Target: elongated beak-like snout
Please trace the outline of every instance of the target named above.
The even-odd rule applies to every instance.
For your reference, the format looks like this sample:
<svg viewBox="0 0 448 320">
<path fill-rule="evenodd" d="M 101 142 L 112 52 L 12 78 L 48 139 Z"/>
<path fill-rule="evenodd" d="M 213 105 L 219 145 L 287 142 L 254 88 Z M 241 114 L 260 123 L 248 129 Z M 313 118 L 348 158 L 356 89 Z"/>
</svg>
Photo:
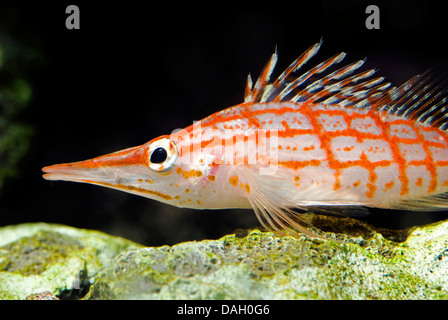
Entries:
<svg viewBox="0 0 448 320">
<path fill-rule="evenodd" d="M 117 185 L 123 177 L 123 174 L 128 175 L 134 171 L 147 170 L 144 158 L 145 150 L 145 145 L 131 148 L 101 156 L 88 160 L 70 163 L 58 164 L 45 167 L 41 170 L 46 173 L 42 177 L 48 180 L 61 180 L 106 185 Z"/>
</svg>

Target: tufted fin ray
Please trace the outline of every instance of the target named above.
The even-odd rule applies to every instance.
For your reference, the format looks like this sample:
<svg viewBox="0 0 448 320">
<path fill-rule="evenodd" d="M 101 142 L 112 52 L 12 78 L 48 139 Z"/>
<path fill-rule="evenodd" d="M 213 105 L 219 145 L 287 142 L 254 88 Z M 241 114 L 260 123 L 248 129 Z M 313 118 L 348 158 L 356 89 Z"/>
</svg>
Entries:
<svg viewBox="0 0 448 320">
<path fill-rule="evenodd" d="M 376 71 L 372 69 L 358 73 L 354 73 L 363 65 L 365 60 L 355 61 L 334 71 L 326 72 L 345 58 L 345 53 L 338 54 L 318 64 L 300 75 L 295 75 L 308 61 L 316 55 L 322 45 L 321 41 L 312 46 L 300 56 L 275 80 L 271 84 L 269 80 L 277 62 L 278 56 L 276 52 L 272 55 L 253 88 L 250 76 L 248 78 L 245 94 L 245 103 L 281 102 L 285 101 L 317 103 L 342 107 L 367 108 L 371 107 L 405 119 L 413 119 L 425 125 L 436 127 L 444 131 L 448 130 L 448 68 L 439 66 L 434 67 L 420 75 L 415 76 L 399 87 L 391 87 L 391 83 L 383 82 L 385 77 L 372 77 Z"/>
<path fill-rule="evenodd" d="M 308 49 L 300 56 L 275 80 L 271 84 L 269 81 L 278 59 L 277 53 L 273 54 L 261 73 L 254 87 L 252 89 L 252 78 L 248 76 L 244 99 L 246 103 L 279 102 L 284 101 L 322 103 L 334 105 L 365 107 L 372 96 L 376 99 L 381 98 L 391 84 L 383 83 L 384 77 L 368 79 L 375 73 L 374 69 L 355 74 L 354 73 L 364 64 L 365 60 L 359 60 L 342 67 L 335 71 L 326 72 L 339 63 L 345 58 L 346 53 L 340 53 L 318 64 L 300 75 L 294 74 L 316 55 L 322 44 L 322 40 Z"/>
<path fill-rule="evenodd" d="M 391 90 L 377 102 L 381 111 L 385 111 L 390 114 L 408 119 L 415 120 L 424 125 L 432 126 L 444 131 L 448 130 L 448 68 L 445 66 L 438 65 L 429 69 L 421 75 L 418 75 L 414 77 L 400 87 Z"/>
</svg>

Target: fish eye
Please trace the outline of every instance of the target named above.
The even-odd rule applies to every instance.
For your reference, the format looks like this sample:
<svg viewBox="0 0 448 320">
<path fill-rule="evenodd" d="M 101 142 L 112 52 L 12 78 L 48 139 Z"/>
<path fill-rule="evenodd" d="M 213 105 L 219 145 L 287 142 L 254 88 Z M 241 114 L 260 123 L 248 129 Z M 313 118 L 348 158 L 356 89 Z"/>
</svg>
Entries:
<svg viewBox="0 0 448 320">
<path fill-rule="evenodd" d="M 159 172 L 169 170 L 174 164 L 177 158 L 177 149 L 173 141 L 168 138 L 163 137 L 150 143 L 147 150 L 146 162 L 149 168 L 155 171 Z"/>
<path fill-rule="evenodd" d="M 158 164 L 164 162 L 167 158 L 168 155 L 165 149 L 161 147 L 157 147 L 152 153 L 150 157 L 150 162 L 153 163 Z"/>
</svg>

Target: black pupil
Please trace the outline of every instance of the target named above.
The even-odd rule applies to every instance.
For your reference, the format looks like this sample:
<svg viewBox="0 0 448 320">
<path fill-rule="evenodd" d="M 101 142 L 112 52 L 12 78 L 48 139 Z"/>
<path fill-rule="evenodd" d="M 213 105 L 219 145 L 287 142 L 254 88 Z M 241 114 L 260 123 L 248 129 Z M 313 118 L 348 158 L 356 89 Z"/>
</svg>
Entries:
<svg viewBox="0 0 448 320">
<path fill-rule="evenodd" d="M 157 148 L 156 148 L 151 155 L 150 159 L 151 163 L 161 163 L 165 161 L 167 157 L 167 153 L 165 149 L 161 147 Z"/>
</svg>

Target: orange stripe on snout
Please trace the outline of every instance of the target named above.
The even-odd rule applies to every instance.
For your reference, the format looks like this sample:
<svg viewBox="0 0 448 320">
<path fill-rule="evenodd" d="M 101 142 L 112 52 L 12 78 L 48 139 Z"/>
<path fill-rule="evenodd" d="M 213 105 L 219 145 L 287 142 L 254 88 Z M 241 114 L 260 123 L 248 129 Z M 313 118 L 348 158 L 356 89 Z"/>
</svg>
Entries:
<svg viewBox="0 0 448 320">
<path fill-rule="evenodd" d="M 114 188 L 122 190 L 134 191 L 153 195 L 157 196 L 166 200 L 172 200 L 173 198 L 171 195 L 165 194 L 158 191 L 144 189 L 142 188 L 132 186 L 128 186 L 121 184 L 114 184 L 103 182 L 98 182 L 86 180 L 83 180 L 84 182 L 93 184 L 102 185 L 107 187 Z"/>
<path fill-rule="evenodd" d="M 85 169 L 94 169 L 103 166 L 113 167 L 114 166 L 132 165 L 141 164 L 145 164 L 144 157 L 143 158 L 145 147 L 147 146 L 143 145 L 108 154 L 101 156 L 88 160 L 73 163 L 73 165 L 76 165 Z"/>
</svg>

